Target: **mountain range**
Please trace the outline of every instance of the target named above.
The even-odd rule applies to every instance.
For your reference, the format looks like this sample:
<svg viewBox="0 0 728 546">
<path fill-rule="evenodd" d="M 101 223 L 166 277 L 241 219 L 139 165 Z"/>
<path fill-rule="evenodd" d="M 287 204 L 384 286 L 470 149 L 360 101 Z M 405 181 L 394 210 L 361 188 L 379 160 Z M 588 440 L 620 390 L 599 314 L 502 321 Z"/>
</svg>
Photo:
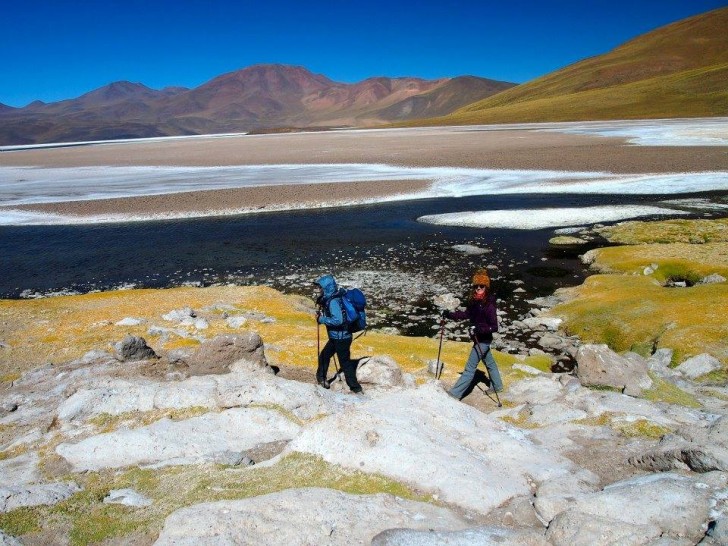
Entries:
<svg viewBox="0 0 728 546">
<path fill-rule="evenodd" d="M 0 144 L 28 144 L 35 143 L 274 130 L 313 127 L 369 126 L 403 120 L 446 115 L 467 104 L 510 88 L 517 84 L 469 76 L 431 80 L 407 77 L 399 78 L 375 77 L 353 84 L 339 83 L 301 67 L 275 64 L 253 66 L 219 76 L 194 89 L 176 87 L 154 90 L 140 83 L 115 82 L 76 98 L 47 104 L 36 101 L 21 109 L 0 106 Z"/>
<path fill-rule="evenodd" d="M 457 124 L 657 118 L 728 116 L 728 8 L 722 8 L 681 20 L 637 37 L 602 55 L 586 59 L 536 79 L 464 107 L 447 116 L 424 121 L 420 124 Z"/>
<path fill-rule="evenodd" d="M 0 104 L 0 145 L 26 144 L 237 132 L 286 131 L 306 128 L 365 127 L 388 125 L 426 125 L 716 116 L 728 115 L 728 7 L 681 20 L 638 37 L 602 55 L 591 57 L 521 85 L 471 76 L 437 79 L 373 77 L 354 84 L 339 83 L 301 67 L 276 64 L 256 65 L 219 76 L 195 88 L 169 87 L 157 91 L 139 83 L 118 81 L 73 99 L 50 103 L 36 101 L 20 109 Z"/>
</svg>

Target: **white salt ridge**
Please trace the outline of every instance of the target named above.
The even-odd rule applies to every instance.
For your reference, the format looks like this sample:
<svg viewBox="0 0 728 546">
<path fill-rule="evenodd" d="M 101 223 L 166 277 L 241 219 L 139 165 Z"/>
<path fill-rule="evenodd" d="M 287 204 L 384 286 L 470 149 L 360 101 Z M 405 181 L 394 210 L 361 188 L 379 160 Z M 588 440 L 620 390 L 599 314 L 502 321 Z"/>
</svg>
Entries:
<svg viewBox="0 0 728 546">
<path fill-rule="evenodd" d="M 0 206 L 11 207 L 15 205 L 155 195 L 203 190 L 276 185 L 333 182 L 414 180 L 433 180 L 430 188 L 421 192 L 366 199 L 318 203 L 320 207 L 427 198 L 536 193 L 613 194 L 675 194 L 705 191 L 728 190 L 728 172 L 682 173 L 640 175 L 615 175 L 597 172 L 580 172 L 451 168 L 413 168 L 374 164 L 316 164 L 312 165 L 271 165 L 216 167 L 108 167 L 62 168 L 0 167 Z M 261 209 L 235 208 L 220 210 L 173 212 L 155 215 L 137 214 L 121 214 L 73 216 L 27 212 L 8 208 L 0 211 L 0 225 L 39 225 L 107 223 L 224 215 L 296 209 L 305 206 L 291 203 L 274 205 Z"/>
<path fill-rule="evenodd" d="M 621 220 L 646 216 L 661 215 L 679 215 L 688 213 L 678 210 L 648 206 L 627 205 L 623 206 L 609 206 L 574 208 L 528 209 L 514 210 L 474 211 L 423 216 L 417 220 L 428 224 L 484 228 L 525 229 L 524 230 L 578 225 Z"/>
<path fill-rule="evenodd" d="M 594 135 L 606 137 L 626 138 L 629 143 L 642 146 L 728 146 L 728 118 L 672 119 L 628 121 L 624 120 L 597 122 L 582 122 L 558 124 L 551 128 L 543 128 L 543 130 L 573 134 Z"/>
</svg>

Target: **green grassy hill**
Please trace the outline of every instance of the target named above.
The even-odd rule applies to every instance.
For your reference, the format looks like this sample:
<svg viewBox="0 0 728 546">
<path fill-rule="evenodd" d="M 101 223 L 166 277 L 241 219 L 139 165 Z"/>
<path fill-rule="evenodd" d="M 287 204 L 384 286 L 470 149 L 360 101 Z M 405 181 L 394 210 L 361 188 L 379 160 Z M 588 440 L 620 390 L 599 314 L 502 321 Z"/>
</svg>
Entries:
<svg viewBox="0 0 728 546">
<path fill-rule="evenodd" d="M 455 124 L 649 118 L 721 116 L 728 115 L 728 8 L 721 8 L 668 25 L 636 38 L 605 54 L 584 60 L 542 77 L 462 108 L 448 116 L 422 121 L 426 124 Z"/>
</svg>

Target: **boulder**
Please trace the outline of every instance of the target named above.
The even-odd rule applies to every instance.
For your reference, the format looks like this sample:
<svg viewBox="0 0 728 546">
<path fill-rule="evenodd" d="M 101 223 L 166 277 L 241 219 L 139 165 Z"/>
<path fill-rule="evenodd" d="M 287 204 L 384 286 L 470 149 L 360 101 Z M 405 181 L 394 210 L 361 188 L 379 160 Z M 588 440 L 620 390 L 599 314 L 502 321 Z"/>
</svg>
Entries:
<svg viewBox="0 0 728 546">
<path fill-rule="evenodd" d="M 41 475 L 38 467 L 39 457 L 36 452 L 27 452 L 16 457 L 0 460 L 0 488 L 21 485 L 35 482 L 41 478 Z"/>
<path fill-rule="evenodd" d="M 374 536 L 387 529 L 398 527 L 420 530 L 457 530 L 467 528 L 470 522 L 452 511 L 432 504 L 407 500 L 387 494 L 355 495 L 331 489 L 314 488 L 287 490 L 246 499 L 204 503 L 179 509 L 168 516 L 155 546 L 209 546 L 221 544 L 284 544 L 288 546 L 305 546 L 319 544 L 341 545 L 370 544 Z"/>
<path fill-rule="evenodd" d="M 467 244 L 461 244 L 457 245 L 452 245 L 452 249 L 463 253 L 467 255 L 481 255 L 492 252 L 490 249 Z"/>
<path fill-rule="evenodd" d="M 66 482 L 64 483 L 52 483 L 33 485 L 19 486 L 15 486 L 0 488 L 0 513 L 10 512 L 19 508 L 46 505 L 54 505 L 68 498 L 82 489 L 74 482 Z"/>
<path fill-rule="evenodd" d="M 189 375 L 221 374 L 230 372 L 233 364 L 242 361 L 240 369 L 261 369 L 269 367 L 264 352 L 263 340 L 257 333 L 250 331 L 239 334 L 230 334 L 218 336 L 203 343 L 189 358 Z"/>
<path fill-rule="evenodd" d="M 513 529 L 502 527 L 478 527 L 457 531 L 418 530 L 408 529 L 390 529 L 377 534 L 371 541 L 371 546 L 413 546 L 436 545 L 482 545 L 515 546 L 551 546 L 544 536 L 542 531 L 523 529 Z"/>
<path fill-rule="evenodd" d="M 115 345 L 116 357 L 122 361 L 133 361 L 153 359 L 158 357 L 152 348 L 148 346 L 144 338 L 135 336 L 128 335 L 120 342 Z"/>
<path fill-rule="evenodd" d="M 588 546 L 609 544 L 638 545 L 645 545 L 661 535 L 661 530 L 657 525 L 627 523 L 609 518 L 582 513 L 575 510 L 566 510 L 555 517 L 549 526 L 546 537 L 553 546 Z"/>
<path fill-rule="evenodd" d="M 690 358 L 679 365 L 676 369 L 688 378 L 693 379 L 720 369 L 722 368 L 720 361 L 709 354 L 705 353 Z"/>
<path fill-rule="evenodd" d="M 570 509 L 583 515 L 591 516 L 598 525 L 596 532 L 604 532 L 615 527 L 613 521 L 630 525 L 633 532 L 644 533 L 626 544 L 646 544 L 657 528 L 661 534 L 676 538 L 687 538 L 696 543 L 704 536 L 711 518 L 711 510 L 716 501 L 716 497 L 725 486 L 725 479 L 720 480 L 720 473 L 716 473 L 715 479 L 694 479 L 673 473 L 647 475 L 614 483 L 595 493 L 575 495 Z M 572 525 L 567 521 L 554 528 L 553 534 L 560 528 L 559 534 L 567 538 L 578 523 Z M 577 521 L 586 522 L 584 516 L 576 516 Z"/>
<path fill-rule="evenodd" d="M 402 386 L 404 382 L 402 371 L 396 362 L 391 358 L 387 356 L 376 356 L 364 361 L 360 362 L 356 372 L 358 381 L 364 386 L 385 387 Z"/>
<path fill-rule="evenodd" d="M 644 359 L 626 358 L 614 353 L 606 344 L 598 345 L 587 344 L 580 346 L 576 356 L 577 364 L 577 375 L 583 386 L 602 386 L 616 388 L 631 396 L 640 396 L 643 390 L 652 387 L 652 381 L 647 373 L 647 364 Z"/>
<path fill-rule="evenodd" d="M 687 441 L 673 435 L 664 437 L 658 446 L 643 453 L 629 458 L 628 462 L 638 468 L 654 472 L 662 472 L 674 470 L 683 470 L 687 469 L 701 473 L 709 472 L 717 470 L 728 471 L 728 450 L 717 446 L 700 444 Z"/>
<path fill-rule="evenodd" d="M 116 490 L 111 490 L 103 500 L 104 504 L 121 504 L 127 506 L 139 507 L 150 506 L 152 503 L 151 499 L 139 493 L 132 489 L 120 489 Z"/>
<path fill-rule="evenodd" d="M 64 443 L 57 446 L 56 453 L 71 463 L 76 471 L 120 468 L 135 465 L 151 465 L 196 464 L 215 461 L 221 452 L 232 451 L 247 451 L 259 444 L 292 439 L 301 428 L 276 410 L 261 408 L 236 408 L 217 413 L 208 413 L 201 416 L 179 421 L 164 418 L 148 426 L 132 429 L 121 429 L 114 432 L 92 436 L 74 444 Z"/>
<path fill-rule="evenodd" d="M 182 322 L 187 320 L 196 318 L 196 313 L 189 307 L 184 307 L 184 308 L 171 311 L 161 316 L 164 320 L 172 322 Z"/>
<path fill-rule="evenodd" d="M 287 447 L 287 452 L 303 452 L 320 457 L 328 462 L 370 474 L 378 474 L 406 483 L 420 491 L 436 494 L 444 502 L 484 514 L 513 498 L 531 494 L 535 483 L 561 475 L 583 473 L 572 462 L 533 443 L 518 429 L 493 416 L 489 415 L 449 397 L 436 380 L 414 389 L 397 390 L 351 406 L 346 410 L 309 423 Z"/>
<path fill-rule="evenodd" d="M 726 282 L 726 278 L 719 274 L 714 273 L 703 278 L 699 281 L 699 284 L 706 284 L 721 283 Z"/>
</svg>

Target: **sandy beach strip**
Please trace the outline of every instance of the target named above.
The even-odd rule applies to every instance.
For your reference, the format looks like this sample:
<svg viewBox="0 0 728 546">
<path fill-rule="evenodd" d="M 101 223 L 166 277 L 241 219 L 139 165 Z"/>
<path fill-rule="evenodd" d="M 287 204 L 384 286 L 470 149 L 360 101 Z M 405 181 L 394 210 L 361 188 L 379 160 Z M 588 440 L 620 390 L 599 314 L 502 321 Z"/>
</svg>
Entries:
<svg viewBox="0 0 728 546">
<path fill-rule="evenodd" d="M 724 147 L 639 146 L 626 144 L 626 139 L 519 129 L 479 130 L 467 127 L 314 132 L 308 133 L 202 137 L 154 141 L 109 143 L 60 148 L 22 150 L 0 153 L 0 166 L 80 167 L 85 166 L 209 166 L 293 164 L 371 163 L 418 167 L 463 167 L 493 169 L 529 169 L 631 173 L 695 172 L 713 170 L 728 171 L 728 150 Z"/>
<path fill-rule="evenodd" d="M 213 215 L 217 212 L 221 214 L 240 212 L 307 208 L 376 201 L 403 195 L 411 195 L 428 191 L 431 181 L 406 180 L 402 181 L 380 181 L 302 184 L 246 187 L 230 189 L 210 190 L 143 196 L 20 205 L 0 208 L 66 216 L 78 218 L 100 216 L 164 217 Z"/>
</svg>

